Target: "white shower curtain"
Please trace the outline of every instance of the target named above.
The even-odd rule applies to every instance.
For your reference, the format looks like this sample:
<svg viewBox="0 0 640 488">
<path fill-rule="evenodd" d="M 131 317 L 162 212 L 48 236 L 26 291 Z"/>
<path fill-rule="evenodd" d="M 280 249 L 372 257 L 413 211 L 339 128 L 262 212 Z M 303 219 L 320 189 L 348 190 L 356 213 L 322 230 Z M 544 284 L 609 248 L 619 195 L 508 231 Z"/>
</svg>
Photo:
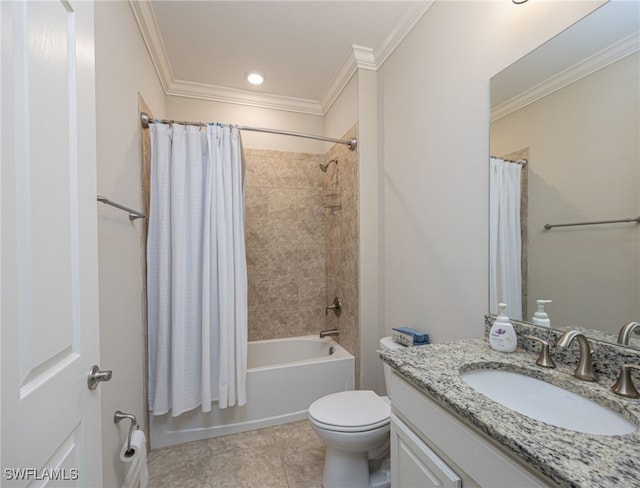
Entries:
<svg viewBox="0 0 640 488">
<path fill-rule="evenodd" d="M 520 211 L 521 193 L 520 179 L 521 171 L 521 165 L 491 157 L 490 162 L 490 303 L 489 311 L 496 314 L 498 302 L 506 303 L 509 317 L 518 320 L 522 319 L 521 245 Z"/>
<path fill-rule="evenodd" d="M 151 123 L 151 199 L 147 251 L 148 326 L 148 394 L 149 408 L 154 415 L 170 413 L 177 416 L 201 405 L 204 412 L 210 411 L 212 402 L 217 401 L 220 408 L 246 404 L 247 320 L 247 279 L 244 234 L 244 162 L 239 131 L 235 127 L 213 125 L 204 127 Z"/>
</svg>

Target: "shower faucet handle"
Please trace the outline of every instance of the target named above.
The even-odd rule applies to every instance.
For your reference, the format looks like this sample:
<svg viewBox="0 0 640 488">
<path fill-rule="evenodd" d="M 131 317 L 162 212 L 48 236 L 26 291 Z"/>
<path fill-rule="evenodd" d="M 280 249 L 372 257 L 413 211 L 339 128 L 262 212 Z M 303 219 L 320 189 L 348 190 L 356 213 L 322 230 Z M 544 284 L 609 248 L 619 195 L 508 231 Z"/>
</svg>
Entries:
<svg viewBox="0 0 640 488">
<path fill-rule="evenodd" d="M 331 308 L 335 314 L 338 318 L 341 314 L 341 308 L 342 310 L 341 302 L 339 297 L 334 297 L 332 304 L 326 307 L 325 311 L 325 315 L 328 315 L 328 312 Z"/>
</svg>

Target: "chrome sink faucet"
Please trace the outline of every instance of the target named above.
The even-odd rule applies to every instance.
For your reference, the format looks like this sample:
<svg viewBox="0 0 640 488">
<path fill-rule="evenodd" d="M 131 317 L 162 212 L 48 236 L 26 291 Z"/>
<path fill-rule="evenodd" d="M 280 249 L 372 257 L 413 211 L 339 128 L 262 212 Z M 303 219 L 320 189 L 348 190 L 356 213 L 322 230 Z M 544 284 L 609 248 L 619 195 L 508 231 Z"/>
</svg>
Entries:
<svg viewBox="0 0 640 488">
<path fill-rule="evenodd" d="M 614 393 L 618 395 L 630 398 L 636 398 L 640 397 L 640 393 L 636 389 L 630 374 L 632 368 L 633 369 L 640 370 L 640 365 L 636 364 L 623 364 L 621 367 L 619 376 L 616 382 L 611 388 Z"/>
<path fill-rule="evenodd" d="M 556 366 L 551 356 L 548 342 L 535 336 L 529 335 L 524 335 L 524 339 L 525 338 L 541 343 L 541 348 L 539 356 L 536 361 L 536 365 L 547 368 L 555 368 Z"/>
<path fill-rule="evenodd" d="M 624 325 L 623 325 L 619 333 L 618 338 L 618 344 L 628 345 L 631 334 L 635 329 L 640 328 L 640 322 L 630 322 Z M 635 332 L 638 333 L 640 332 L 640 329 Z"/>
<path fill-rule="evenodd" d="M 563 348 L 567 347 L 572 343 L 574 339 L 577 339 L 579 346 L 580 353 L 578 365 L 574 373 L 574 376 L 581 380 L 594 382 L 598 379 L 593 371 L 591 346 L 586 337 L 580 332 L 576 330 L 571 330 L 562 334 L 556 341 L 556 346 L 563 347 Z"/>
</svg>

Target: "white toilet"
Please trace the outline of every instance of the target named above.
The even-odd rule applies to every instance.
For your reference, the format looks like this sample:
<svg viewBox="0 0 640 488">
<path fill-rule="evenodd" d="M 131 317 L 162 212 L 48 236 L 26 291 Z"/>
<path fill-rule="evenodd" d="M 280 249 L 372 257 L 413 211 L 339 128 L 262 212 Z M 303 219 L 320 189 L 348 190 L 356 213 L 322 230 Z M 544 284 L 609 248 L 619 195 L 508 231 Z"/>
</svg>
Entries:
<svg viewBox="0 0 640 488">
<path fill-rule="evenodd" d="M 390 484 L 388 467 L 370 473 L 370 460 L 387 459 L 389 454 L 389 439 L 391 407 L 388 397 L 381 397 L 371 390 L 355 390 L 331 394 L 314 401 L 309 408 L 309 419 L 314 430 L 327 445 L 323 477 L 323 488 L 388 488 Z M 380 339 L 379 348 L 385 350 L 405 347 L 393 342 L 390 336 Z M 384 363 L 385 382 L 387 387 L 389 383 L 390 367 Z"/>
</svg>

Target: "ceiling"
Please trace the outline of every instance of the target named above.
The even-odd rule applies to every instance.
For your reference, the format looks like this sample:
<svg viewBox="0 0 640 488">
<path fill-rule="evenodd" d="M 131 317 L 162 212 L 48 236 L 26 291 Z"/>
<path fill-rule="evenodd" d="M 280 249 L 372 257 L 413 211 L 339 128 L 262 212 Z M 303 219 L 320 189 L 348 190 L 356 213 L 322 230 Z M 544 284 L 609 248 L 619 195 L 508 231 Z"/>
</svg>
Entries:
<svg viewBox="0 0 640 488">
<path fill-rule="evenodd" d="M 355 1 L 224 1 L 156 0 L 141 2 L 131 0 L 131 6 L 166 93 L 171 94 L 324 115 L 357 69 L 377 69 L 434 1 L 395 1 Z M 258 88 L 246 82 L 246 74 L 252 70 L 261 71 L 266 81 Z"/>
</svg>

